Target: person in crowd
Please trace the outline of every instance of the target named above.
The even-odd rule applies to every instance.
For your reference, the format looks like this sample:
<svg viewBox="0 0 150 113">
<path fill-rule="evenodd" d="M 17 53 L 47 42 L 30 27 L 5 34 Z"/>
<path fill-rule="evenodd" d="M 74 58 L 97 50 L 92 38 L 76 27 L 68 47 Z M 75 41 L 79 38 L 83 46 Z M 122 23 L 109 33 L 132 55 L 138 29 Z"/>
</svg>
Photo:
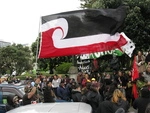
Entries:
<svg viewBox="0 0 150 113">
<path fill-rule="evenodd" d="M 74 88 L 72 90 L 71 95 L 73 102 L 81 102 L 81 98 L 82 96 L 81 92 L 81 88 L 79 84 L 76 84 Z"/>
<path fill-rule="evenodd" d="M 150 91 L 148 87 L 143 87 L 141 90 L 141 97 L 139 97 L 136 99 L 135 100 L 133 103 L 133 108 L 138 110 L 138 113 L 145 113 L 145 111 L 147 106 L 150 102 Z"/>
<path fill-rule="evenodd" d="M 104 76 L 104 80 L 105 86 L 112 84 L 113 79 L 111 74 L 107 73 L 105 73 Z"/>
<path fill-rule="evenodd" d="M 146 70 L 147 71 L 143 72 L 143 76 L 146 83 L 147 81 L 147 85 L 149 85 L 150 87 L 150 65 L 147 65 Z"/>
<path fill-rule="evenodd" d="M 11 110 L 20 106 L 20 105 L 19 101 L 18 96 L 12 95 L 8 95 L 7 99 L 7 103 L 6 107 L 7 111 Z"/>
<path fill-rule="evenodd" d="M 86 85 L 86 87 L 81 88 L 81 92 L 82 96 L 81 98 L 81 102 L 83 102 L 87 103 L 87 95 L 90 90 L 91 84 L 91 82 L 87 82 Z"/>
<path fill-rule="evenodd" d="M 96 110 L 96 113 L 114 113 L 113 108 L 113 103 L 110 101 L 106 100 L 106 101 L 101 102 Z"/>
<path fill-rule="evenodd" d="M 91 83 L 97 83 L 96 79 L 94 78 L 92 78 L 91 81 Z"/>
<path fill-rule="evenodd" d="M 29 94 L 32 89 L 32 87 L 29 87 L 27 84 L 24 89 L 25 95 L 24 93 L 23 100 L 23 105 L 26 105 L 31 104 L 32 98 L 28 98 L 28 92 Z"/>
<path fill-rule="evenodd" d="M 99 83 L 91 83 L 90 89 L 88 93 L 87 94 L 87 103 L 91 105 L 92 109 L 92 113 L 95 113 L 97 108 L 99 105 L 103 100 L 102 96 L 100 95 L 99 90 L 100 87 Z"/>
<path fill-rule="evenodd" d="M 83 75 L 82 72 L 79 72 L 77 76 L 77 82 L 80 86 L 81 84 L 82 79 Z"/>
<path fill-rule="evenodd" d="M 86 87 L 86 83 L 88 82 L 92 82 L 91 81 L 89 77 L 89 74 L 87 72 L 84 76 L 84 77 L 81 84 L 83 86 L 81 87 Z"/>
<path fill-rule="evenodd" d="M 70 94 L 69 96 L 70 92 L 68 88 L 66 87 L 65 86 L 65 81 L 62 80 L 58 88 L 57 89 L 57 96 L 59 100 L 66 101 L 71 101 L 70 96 Z"/>
<path fill-rule="evenodd" d="M 120 62 L 118 58 L 116 57 L 118 56 L 113 55 L 113 57 L 110 62 L 110 67 L 113 71 L 114 72 L 118 72 L 118 71 L 120 68 Z"/>
<path fill-rule="evenodd" d="M 68 90 L 69 90 L 69 95 L 71 100 L 72 96 L 71 98 L 72 89 L 75 89 L 77 84 L 74 78 L 70 78 L 69 81 L 69 83 L 65 85 Z"/>
<path fill-rule="evenodd" d="M 40 83 L 40 79 L 38 76 L 35 80 L 35 84 L 32 88 L 31 91 L 28 91 L 28 89 L 25 95 L 24 94 L 23 101 L 24 105 L 29 104 L 29 102 L 30 100 L 32 104 L 33 101 L 34 103 L 37 102 L 35 103 L 44 102 L 44 99 L 42 94 L 38 89 L 38 87 Z"/>
<path fill-rule="evenodd" d="M 115 89 L 115 91 L 113 93 L 112 99 L 111 100 L 113 104 L 113 108 L 114 112 L 116 112 L 118 108 L 123 108 L 125 111 L 126 113 L 128 110 L 130 105 L 129 104 L 125 96 L 122 92 L 121 90 L 117 89 Z"/>
<path fill-rule="evenodd" d="M 61 80 L 57 78 L 59 77 L 56 75 L 54 75 L 54 79 L 52 81 L 52 87 L 55 94 L 57 97 L 57 88 L 59 87 Z"/>
<path fill-rule="evenodd" d="M 145 61 L 147 65 L 150 65 L 150 50 L 148 50 L 148 54 L 146 56 Z"/>
<path fill-rule="evenodd" d="M 138 91 L 138 95 L 141 96 L 141 89 L 146 86 L 147 86 L 147 82 L 145 80 L 143 76 L 143 73 L 139 73 L 139 78 L 137 78 L 136 83 L 136 84 Z"/>
<path fill-rule="evenodd" d="M 104 96 L 104 100 L 109 100 L 110 101 L 112 97 L 114 91 L 117 87 L 113 84 L 109 84 L 111 85 L 107 85 L 105 88 L 104 93 L 103 91 Z"/>
<path fill-rule="evenodd" d="M 64 80 L 65 81 L 65 85 L 67 85 L 70 81 L 70 79 L 68 75 L 66 73 Z"/>
<path fill-rule="evenodd" d="M 132 79 L 132 71 L 130 70 L 128 70 L 127 73 L 126 77 L 127 75 L 127 86 L 125 92 L 126 90 L 126 96 L 127 100 L 131 105 L 133 101 L 134 100 L 132 92 L 132 88 L 133 84 Z"/>
<path fill-rule="evenodd" d="M 8 84 L 8 82 L 6 78 L 3 79 L 1 84 Z"/>
<path fill-rule="evenodd" d="M 145 57 L 140 50 L 139 52 L 138 50 L 138 53 L 136 57 L 136 62 L 138 69 L 139 74 L 140 72 L 144 72 L 146 70 L 145 65 Z"/>
<path fill-rule="evenodd" d="M 46 103 L 55 102 L 55 95 L 52 89 L 52 84 L 49 80 L 48 82 L 47 80 L 46 85 L 44 89 L 44 102 Z"/>
<path fill-rule="evenodd" d="M 46 87 L 47 81 L 47 77 L 45 76 L 43 76 L 43 82 L 41 82 L 41 89 L 42 93 L 45 87 Z"/>
<path fill-rule="evenodd" d="M 122 108 L 118 108 L 116 112 L 114 113 L 125 113 L 125 110 Z"/>
<path fill-rule="evenodd" d="M 121 91 L 125 94 L 123 95 L 126 95 L 126 92 L 125 91 L 127 86 L 127 82 L 128 82 L 126 77 L 122 71 L 120 69 L 118 72 L 118 76 L 116 78 L 117 87 L 121 90 L 123 90 Z"/>
</svg>

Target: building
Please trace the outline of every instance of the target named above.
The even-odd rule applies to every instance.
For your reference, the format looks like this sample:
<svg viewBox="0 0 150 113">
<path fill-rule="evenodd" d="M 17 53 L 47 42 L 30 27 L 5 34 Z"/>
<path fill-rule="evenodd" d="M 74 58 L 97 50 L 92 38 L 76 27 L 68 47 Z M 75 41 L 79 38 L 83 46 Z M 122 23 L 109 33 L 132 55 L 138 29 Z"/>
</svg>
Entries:
<svg viewBox="0 0 150 113">
<path fill-rule="evenodd" d="M 9 42 L 1 41 L 0 39 L 0 48 L 5 47 L 11 45 L 11 43 Z"/>
</svg>

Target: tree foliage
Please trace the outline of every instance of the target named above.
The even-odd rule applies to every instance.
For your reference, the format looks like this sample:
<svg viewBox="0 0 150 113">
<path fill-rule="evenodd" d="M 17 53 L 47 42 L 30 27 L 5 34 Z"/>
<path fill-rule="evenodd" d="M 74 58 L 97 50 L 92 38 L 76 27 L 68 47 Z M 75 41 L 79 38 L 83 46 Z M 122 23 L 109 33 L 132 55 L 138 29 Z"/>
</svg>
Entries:
<svg viewBox="0 0 150 113">
<path fill-rule="evenodd" d="M 126 19 L 125 20 L 124 24 L 122 28 L 122 31 L 134 42 L 136 46 L 136 50 L 142 50 L 146 51 L 149 47 L 150 42 L 149 38 L 150 40 L 150 0 L 79 0 L 82 2 L 81 7 L 86 8 L 116 8 L 122 5 L 124 5 L 128 6 L 127 15 Z"/>
<path fill-rule="evenodd" d="M 18 45 L 14 44 L 13 45 L 1 48 L 0 49 L 0 73 L 2 74 L 6 74 L 6 73 L 9 74 L 7 73 L 8 71 L 11 75 L 14 70 L 18 73 L 16 74 L 21 74 L 23 72 L 27 70 L 30 70 L 32 67 L 32 61 L 31 57 L 32 58 L 30 54 L 32 52 L 29 49 L 29 47 L 24 47 L 23 45 L 19 44 Z"/>
</svg>

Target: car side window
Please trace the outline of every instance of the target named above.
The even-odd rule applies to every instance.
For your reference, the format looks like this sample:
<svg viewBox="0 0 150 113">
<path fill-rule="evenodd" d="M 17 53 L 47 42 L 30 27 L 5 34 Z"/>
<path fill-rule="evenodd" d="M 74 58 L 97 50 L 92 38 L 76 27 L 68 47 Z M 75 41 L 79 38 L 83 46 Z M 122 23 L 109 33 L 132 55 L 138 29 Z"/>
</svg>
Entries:
<svg viewBox="0 0 150 113">
<path fill-rule="evenodd" d="M 0 104 L 4 103 L 3 102 L 3 94 L 1 88 L 0 89 Z"/>
<path fill-rule="evenodd" d="M 11 92 L 5 92 L 4 90 L 3 95 L 4 96 L 13 95 L 17 95 L 15 93 Z"/>
</svg>

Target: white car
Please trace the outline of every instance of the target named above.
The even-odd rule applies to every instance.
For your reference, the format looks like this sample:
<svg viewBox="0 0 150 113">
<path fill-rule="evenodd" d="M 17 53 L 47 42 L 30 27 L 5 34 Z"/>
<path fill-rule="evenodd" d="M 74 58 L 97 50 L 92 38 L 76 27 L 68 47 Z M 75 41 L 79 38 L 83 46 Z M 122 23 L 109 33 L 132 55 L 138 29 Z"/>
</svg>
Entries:
<svg viewBox="0 0 150 113">
<path fill-rule="evenodd" d="M 32 104 L 24 106 L 19 107 L 14 109 L 7 112 L 5 113 L 92 113 L 92 109 L 90 105 L 85 103 L 79 102 L 57 102 L 55 103 L 42 103 Z"/>
</svg>

